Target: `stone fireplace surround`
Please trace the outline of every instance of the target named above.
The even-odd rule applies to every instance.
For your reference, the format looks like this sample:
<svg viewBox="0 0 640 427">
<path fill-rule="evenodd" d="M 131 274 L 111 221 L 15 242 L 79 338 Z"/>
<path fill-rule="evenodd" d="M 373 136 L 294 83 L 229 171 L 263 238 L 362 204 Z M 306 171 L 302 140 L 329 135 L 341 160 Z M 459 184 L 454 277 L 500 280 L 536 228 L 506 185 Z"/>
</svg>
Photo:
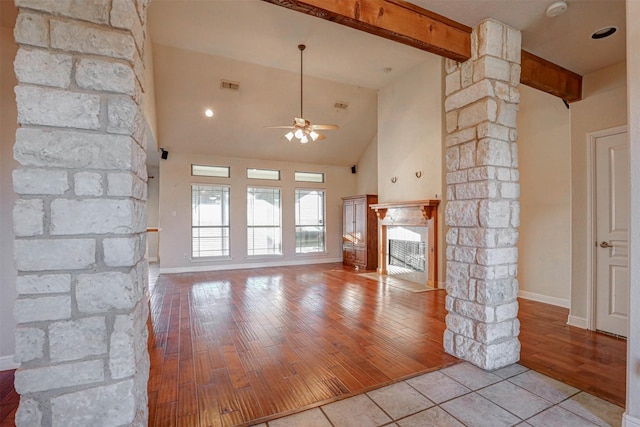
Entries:
<svg viewBox="0 0 640 427">
<path fill-rule="evenodd" d="M 377 272 L 382 275 L 387 275 L 388 244 L 387 235 L 387 228 L 397 226 L 420 226 L 428 228 L 427 255 L 427 266 L 428 276 L 426 286 L 434 288 L 438 286 L 437 256 L 438 252 L 437 231 L 437 212 L 440 200 L 434 199 L 416 201 L 383 203 L 371 205 L 371 209 L 375 210 L 378 220 L 378 267 Z"/>
</svg>

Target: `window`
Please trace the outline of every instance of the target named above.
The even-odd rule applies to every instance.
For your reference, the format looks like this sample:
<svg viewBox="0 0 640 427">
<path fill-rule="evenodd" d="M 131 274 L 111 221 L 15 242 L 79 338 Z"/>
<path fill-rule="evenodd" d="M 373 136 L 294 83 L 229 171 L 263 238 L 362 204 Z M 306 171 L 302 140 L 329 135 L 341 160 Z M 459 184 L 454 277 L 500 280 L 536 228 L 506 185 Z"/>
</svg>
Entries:
<svg viewBox="0 0 640 427">
<path fill-rule="evenodd" d="M 192 258 L 224 256 L 229 256 L 229 186 L 192 185 Z"/>
<path fill-rule="evenodd" d="M 303 189 L 295 189 L 295 215 L 296 237 L 296 253 L 310 253 L 325 252 L 325 223 L 324 219 L 325 211 L 325 193 L 323 190 Z"/>
<path fill-rule="evenodd" d="M 282 255 L 281 205 L 281 196 L 279 188 L 263 188 L 249 187 L 247 191 L 247 245 L 248 255 Z"/>
<path fill-rule="evenodd" d="M 198 176 L 217 177 L 230 178 L 230 168 L 227 166 L 214 166 L 198 165 L 192 164 L 192 170 L 191 172 L 192 176 Z"/>
<path fill-rule="evenodd" d="M 247 170 L 247 178 L 252 179 L 274 180 L 279 181 L 280 179 L 280 171 L 278 170 L 258 169 L 252 168 Z"/>
<path fill-rule="evenodd" d="M 294 175 L 295 177 L 295 181 L 302 182 L 307 182 L 324 183 L 324 173 L 308 172 L 304 172 L 296 171 Z"/>
</svg>

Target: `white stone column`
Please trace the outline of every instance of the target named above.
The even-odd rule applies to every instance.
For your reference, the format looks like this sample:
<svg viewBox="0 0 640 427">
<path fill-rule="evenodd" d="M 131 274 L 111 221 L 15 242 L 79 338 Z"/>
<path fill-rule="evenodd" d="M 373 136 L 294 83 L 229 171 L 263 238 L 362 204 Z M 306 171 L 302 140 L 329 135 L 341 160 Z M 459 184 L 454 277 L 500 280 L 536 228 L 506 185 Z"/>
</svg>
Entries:
<svg viewBox="0 0 640 427">
<path fill-rule="evenodd" d="M 147 0 L 42 1 L 38 0 L 15 0 L 19 10 L 14 35 L 19 47 L 14 66 L 19 85 L 15 88 L 19 125 L 13 154 L 21 166 L 13 172 L 13 187 L 19 198 L 14 207 L 15 254 L 18 298 L 13 312 L 16 320 L 16 360 L 22 364 L 15 376 L 15 390 L 22 396 L 16 418 L 16 426 L 92 426 L 147 425 L 147 385 L 149 370 L 146 321 L 148 316 L 147 266 L 144 257 L 146 220 L 146 181 L 144 123 L 141 106 L 143 85 L 142 54 Z"/>
<path fill-rule="evenodd" d="M 520 352 L 518 311 L 517 248 L 519 217 L 519 197 L 516 119 L 519 102 L 518 86 L 520 75 L 521 32 L 493 20 L 485 20 L 474 29 L 472 35 L 472 57 L 464 63 L 446 60 L 446 95 L 445 104 L 447 135 L 446 142 L 447 190 L 446 223 L 450 227 L 446 237 L 447 328 L 444 335 L 445 351 L 484 369 L 492 370 L 518 361 Z"/>
</svg>

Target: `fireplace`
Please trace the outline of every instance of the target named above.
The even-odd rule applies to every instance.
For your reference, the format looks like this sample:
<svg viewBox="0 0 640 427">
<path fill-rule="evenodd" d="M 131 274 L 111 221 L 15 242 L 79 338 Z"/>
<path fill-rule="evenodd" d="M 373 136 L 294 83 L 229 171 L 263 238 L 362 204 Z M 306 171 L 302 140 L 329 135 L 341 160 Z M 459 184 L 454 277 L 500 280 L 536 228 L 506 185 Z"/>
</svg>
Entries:
<svg viewBox="0 0 640 427">
<path fill-rule="evenodd" d="M 384 275 L 391 274 L 403 276 L 408 280 L 421 282 L 430 287 L 438 287 L 437 262 L 437 210 L 440 200 L 424 200 L 420 201 L 376 204 L 370 207 L 376 211 L 378 219 L 378 236 L 379 252 L 378 273 Z"/>
</svg>

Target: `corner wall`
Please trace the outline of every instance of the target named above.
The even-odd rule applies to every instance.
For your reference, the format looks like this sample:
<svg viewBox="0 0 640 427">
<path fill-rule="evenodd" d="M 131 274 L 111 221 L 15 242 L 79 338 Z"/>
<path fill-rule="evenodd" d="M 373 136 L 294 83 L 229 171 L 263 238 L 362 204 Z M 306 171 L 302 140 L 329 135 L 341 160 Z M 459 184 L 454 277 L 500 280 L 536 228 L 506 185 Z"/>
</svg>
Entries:
<svg viewBox="0 0 640 427">
<path fill-rule="evenodd" d="M 16 296 L 16 271 L 13 259 L 13 242 L 14 236 L 12 222 L 12 211 L 14 203 L 17 197 L 13 191 L 11 173 L 17 167 L 17 163 L 13 158 L 13 147 L 17 125 L 17 112 L 14 91 L 14 87 L 17 83 L 13 67 L 13 63 L 17 50 L 12 29 L 0 28 L 0 157 L 0 370 L 13 369 L 18 365 L 12 361 L 15 348 L 13 306 Z"/>
<path fill-rule="evenodd" d="M 571 113 L 558 97 L 521 85 L 520 90 L 520 109 L 517 122 L 520 168 L 520 222 L 518 248 L 519 254 L 518 277 L 520 289 L 519 296 L 568 308 L 570 303 L 571 257 Z"/>
<path fill-rule="evenodd" d="M 571 272 L 571 300 L 570 315 L 571 323 L 577 326 L 584 326 L 588 325 L 587 312 L 587 268 L 589 252 L 592 243 L 587 240 L 588 229 L 587 216 L 589 208 L 587 204 L 588 182 L 588 150 L 587 133 L 627 124 L 627 103 L 626 64 L 623 62 L 583 76 L 583 100 L 571 104 Z"/>
</svg>

